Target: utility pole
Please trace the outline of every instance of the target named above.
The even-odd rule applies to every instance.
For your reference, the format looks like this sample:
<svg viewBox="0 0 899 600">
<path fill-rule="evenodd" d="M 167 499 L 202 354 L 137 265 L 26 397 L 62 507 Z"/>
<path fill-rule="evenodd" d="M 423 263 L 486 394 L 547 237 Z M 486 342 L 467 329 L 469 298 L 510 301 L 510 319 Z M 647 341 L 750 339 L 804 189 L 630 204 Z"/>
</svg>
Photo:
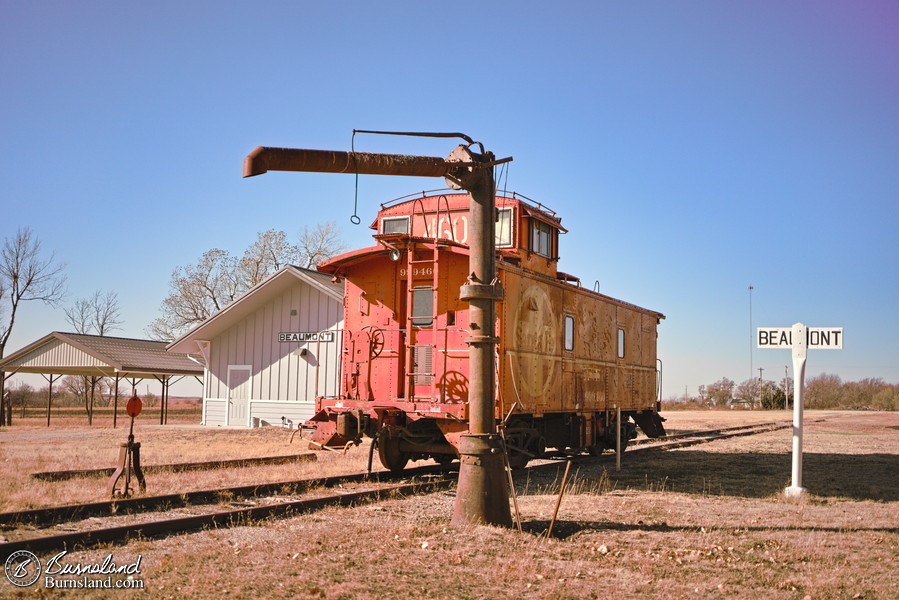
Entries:
<svg viewBox="0 0 899 600">
<path fill-rule="evenodd" d="M 748 286 L 749 296 L 749 320 L 750 342 L 750 379 L 754 378 L 753 359 L 753 355 L 754 333 L 752 325 L 752 291 L 754 288 L 751 284 Z M 753 401 L 751 389 L 750 387 L 750 406 L 752 406 Z"/>
<path fill-rule="evenodd" d="M 764 369 L 762 368 L 758 368 L 759 374 L 759 402 L 761 407 L 762 402 L 763 386 L 763 381 L 762 374 Z"/>
<path fill-rule="evenodd" d="M 469 431 L 460 441 L 461 464 L 453 520 L 454 524 L 488 524 L 508 526 L 512 524 L 504 466 L 501 438 L 496 434 L 495 381 L 495 301 L 502 299 L 503 291 L 496 276 L 495 237 L 495 183 L 492 166 L 511 161 L 511 157 L 497 160 L 479 144 L 481 152 L 477 153 L 470 148 L 476 143 L 463 134 L 407 134 L 437 137 L 461 137 L 469 143 L 458 147 L 445 159 L 434 157 L 258 147 L 245 158 L 243 177 L 264 174 L 267 170 L 442 177 L 453 189 L 464 189 L 470 193 L 470 226 L 469 277 L 460 290 L 460 299 L 469 303 L 469 338 L 465 340 L 469 347 Z"/>
<path fill-rule="evenodd" d="M 784 390 L 785 398 L 784 409 L 788 409 L 789 405 L 788 384 L 788 368 L 789 368 L 786 364 L 785 367 Z"/>
</svg>

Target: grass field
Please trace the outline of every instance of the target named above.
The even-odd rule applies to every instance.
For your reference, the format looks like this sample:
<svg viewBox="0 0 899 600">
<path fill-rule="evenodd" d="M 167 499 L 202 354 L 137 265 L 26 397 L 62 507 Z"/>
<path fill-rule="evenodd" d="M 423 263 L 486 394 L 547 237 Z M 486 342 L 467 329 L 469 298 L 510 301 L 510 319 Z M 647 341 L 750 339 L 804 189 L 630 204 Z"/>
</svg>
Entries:
<svg viewBox="0 0 899 600">
<path fill-rule="evenodd" d="M 782 492 L 790 477 L 791 429 L 651 454 L 625 454 L 621 473 L 615 473 L 613 461 L 578 460 L 551 539 L 544 537 L 555 502 L 562 465 L 542 473 L 522 473 L 516 482 L 526 533 L 491 527 L 450 527 L 454 496 L 446 493 L 321 512 L 305 516 L 71 553 L 66 561 L 98 562 L 111 552 L 120 564 L 140 559 L 143 598 L 607 598 L 878 598 L 899 598 L 896 564 L 899 548 L 899 414 L 806 411 L 804 482 L 810 493 L 801 500 L 786 500 Z M 0 503 L 4 509 L 102 498 L 103 480 L 51 483 L 31 482 L 31 470 L 107 467 L 126 431 L 83 427 L 50 431 L 30 426 L 0 431 Z M 135 432 L 147 451 L 146 463 L 295 453 L 303 447 L 284 430 L 212 430 L 144 425 Z M 184 489 L 257 480 L 273 480 L 363 469 L 367 451 L 363 445 L 347 454 L 319 453 L 318 463 L 148 477 L 149 493 L 162 493 L 167 486 Z M 669 412 L 667 426 L 671 432 L 731 426 L 746 422 L 790 421 L 790 412 Z M 78 590 L 71 597 L 120 597 L 122 590 Z M 3 580 L 0 595 L 31 597 L 40 586 L 16 591 Z"/>
</svg>

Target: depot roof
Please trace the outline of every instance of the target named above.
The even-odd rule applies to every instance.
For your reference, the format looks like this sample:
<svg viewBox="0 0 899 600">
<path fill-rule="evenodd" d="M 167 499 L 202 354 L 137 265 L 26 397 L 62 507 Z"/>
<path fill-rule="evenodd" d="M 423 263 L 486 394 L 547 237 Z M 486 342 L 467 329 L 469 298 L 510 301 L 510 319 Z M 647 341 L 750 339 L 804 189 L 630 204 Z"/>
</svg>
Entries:
<svg viewBox="0 0 899 600">
<path fill-rule="evenodd" d="M 59 332 L 53 332 L 44 337 L 0 360 L 0 370 L 9 373 L 29 373 L 113 377 L 118 375 L 123 378 L 146 378 L 178 375 L 203 376 L 203 367 L 198 356 L 166 352 L 166 342 Z"/>
</svg>

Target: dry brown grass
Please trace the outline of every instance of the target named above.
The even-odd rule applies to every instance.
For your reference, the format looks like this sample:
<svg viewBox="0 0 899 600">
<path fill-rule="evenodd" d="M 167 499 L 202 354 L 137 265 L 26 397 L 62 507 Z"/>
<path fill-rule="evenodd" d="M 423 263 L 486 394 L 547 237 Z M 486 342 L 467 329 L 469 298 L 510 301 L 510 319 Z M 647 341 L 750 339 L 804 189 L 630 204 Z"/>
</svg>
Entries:
<svg viewBox="0 0 899 600">
<path fill-rule="evenodd" d="M 450 527 L 454 498 L 445 493 L 346 509 L 330 509 L 310 515 L 226 530 L 214 530 L 75 553 L 68 560 L 100 560 L 110 552 L 123 563 L 141 555 L 146 597 L 175 598 L 545 598 L 764 598 L 768 599 L 895 598 L 899 593 L 895 562 L 899 549 L 899 481 L 896 476 L 899 465 L 899 416 L 889 413 L 829 413 L 826 422 L 810 422 L 821 415 L 810 411 L 805 440 L 805 483 L 812 495 L 800 501 L 787 501 L 781 493 L 789 478 L 790 429 L 656 454 L 626 456 L 621 474 L 609 462 L 578 461 L 572 492 L 565 496 L 552 540 L 541 538 L 553 510 L 559 469 L 525 475 L 517 483 L 527 533 L 490 527 Z M 687 429 L 704 416 L 690 414 L 670 420 L 671 429 Z M 701 428 L 725 424 L 710 413 Z M 94 597 L 120 597 L 121 592 L 94 592 Z M 751 413 L 744 418 L 759 422 L 773 419 Z M 364 464 L 365 453 L 356 449 L 352 460 Z"/>
<path fill-rule="evenodd" d="M 12 426 L 0 432 L 0 463 L 4 467 L 0 476 L 0 512 L 106 499 L 107 477 L 95 477 L 49 482 L 32 479 L 29 474 L 42 471 L 93 469 L 116 466 L 120 444 L 127 439 L 128 428 L 81 427 Z M 292 431 L 279 428 L 206 428 L 199 426 L 157 425 L 141 424 L 135 428 L 135 440 L 141 443 L 141 463 L 145 465 L 287 455 L 309 452 L 307 442 L 297 435 L 291 444 Z M 146 476 L 148 493 L 153 495 L 205 489 L 283 481 L 363 470 L 367 461 L 367 448 L 355 448 L 346 456 L 328 452 L 315 452 L 317 462 L 173 473 L 154 473 Z"/>
</svg>

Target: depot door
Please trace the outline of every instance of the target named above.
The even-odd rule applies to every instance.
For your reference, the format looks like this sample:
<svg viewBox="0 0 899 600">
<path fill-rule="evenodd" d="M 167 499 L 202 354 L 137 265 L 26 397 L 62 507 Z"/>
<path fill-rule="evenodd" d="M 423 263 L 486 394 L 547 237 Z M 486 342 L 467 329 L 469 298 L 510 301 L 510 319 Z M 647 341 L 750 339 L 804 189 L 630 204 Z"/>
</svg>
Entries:
<svg viewBox="0 0 899 600">
<path fill-rule="evenodd" d="M 228 411 L 226 425 L 249 426 L 248 409 L 249 400 L 251 396 L 251 373 L 252 367 L 248 365 L 229 365 L 228 370 Z"/>
</svg>

